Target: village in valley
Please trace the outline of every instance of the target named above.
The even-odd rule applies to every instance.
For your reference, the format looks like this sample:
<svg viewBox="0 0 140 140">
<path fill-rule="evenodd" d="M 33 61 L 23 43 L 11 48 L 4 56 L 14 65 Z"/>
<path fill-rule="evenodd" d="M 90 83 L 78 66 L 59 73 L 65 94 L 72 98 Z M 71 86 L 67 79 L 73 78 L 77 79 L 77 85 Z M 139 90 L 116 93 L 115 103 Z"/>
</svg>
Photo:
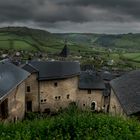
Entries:
<svg viewBox="0 0 140 140">
<path fill-rule="evenodd" d="M 1 54 L 0 71 L 0 121 L 5 122 L 15 122 L 19 120 L 23 120 L 26 113 L 32 112 L 37 113 L 42 113 L 50 115 L 58 112 L 69 107 L 72 103 L 76 106 L 81 110 L 85 110 L 90 112 L 103 113 L 114 115 L 127 116 L 138 116 L 140 111 L 139 93 L 140 89 L 140 85 L 139 81 L 140 75 L 140 70 L 127 70 L 110 69 L 107 67 L 103 67 L 96 69 L 96 65 L 87 63 L 81 64 L 79 60 L 71 59 L 70 53 L 70 49 L 68 47 L 67 42 L 65 42 L 64 47 L 58 55 L 57 59 L 47 58 L 45 61 L 44 59 L 47 54 L 39 52 L 34 54 L 30 52 L 24 52 L 24 53 L 28 53 L 28 58 L 25 62 L 23 59 L 23 51 L 19 51 L 15 52 L 11 55 L 7 54 Z"/>
</svg>

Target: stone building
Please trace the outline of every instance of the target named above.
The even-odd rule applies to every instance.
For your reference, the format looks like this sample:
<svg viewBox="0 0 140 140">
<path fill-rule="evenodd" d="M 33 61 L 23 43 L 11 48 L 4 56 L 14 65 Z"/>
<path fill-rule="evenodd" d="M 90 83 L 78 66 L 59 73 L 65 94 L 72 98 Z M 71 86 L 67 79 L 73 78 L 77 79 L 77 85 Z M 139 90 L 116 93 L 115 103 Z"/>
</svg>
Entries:
<svg viewBox="0 0 140 140">
<path fill-rule="evenodd" d="M 140 113 L 140 79 L 140 70 L 137 70 L 127 73 L 120 77 L 115 79 L 110 82 L 111 88 L 110 106 L 110 110 L 109 108 L 110 113 L 114 114 L 114 115 L 118 114 L 121 115 L 125 115 L 129 116 L 134 115 L 139 115 Z"/>
<path fill-rule="evenodd" d="M 25 111 L 25 81 L 29 75 L 29 73 L 25 71 L 10 63 L 2 62 L 0 64 L 0 121 L 15 121 L 19 119 L 20 120 L 24 117 Z"/>
<path fill-rule="evenodd" d="M 59 61 L 47 62 L 39 61 L 35 61 L 34 62 L 30 62 L 30 63 L 25 65 L 23 68 L 24 69 L 31 73 L 31 77 L 26 80 L 26 109 L 27 111 L 31 111 L 50 112 L 57 111 L 60 109 L 67 107 L 71 102 L 75 102 L 76 100 L 76 95 L 78 88 L 77 89 L 78 81 L 78 77 L 80 73 L 80 66 L 78 62 L 69 62 Z"/>
<path fill-rule="evenodd" d="M 79 89 L 77 93 L 76 101 L 79 108 L 85 109 L 89 109 L 93 111 L 100 111 L 105 110 L 105 109 L 108 104 L 105 100 L 105 86 L 104 82 L 99 75 L 95 72 L 81 72 L 80 76 L 79 81 L 78 87 Z"/>
</svg>

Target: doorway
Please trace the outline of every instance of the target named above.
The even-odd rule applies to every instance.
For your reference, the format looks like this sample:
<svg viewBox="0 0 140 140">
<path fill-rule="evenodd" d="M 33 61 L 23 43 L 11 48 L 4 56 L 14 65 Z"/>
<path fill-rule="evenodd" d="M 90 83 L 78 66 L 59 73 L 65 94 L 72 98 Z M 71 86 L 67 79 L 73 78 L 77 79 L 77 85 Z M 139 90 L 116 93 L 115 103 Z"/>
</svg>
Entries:
<svg viewBox="0 0 140 140">
<path fill-rule="evenodd" d="M 32 101 L 27 101 L 27 112 L 32 112 Z"/>
<path fill-rule="evenodd" d="M 96 107 L 96 103 L 94 102 L 92 102 L 91 105 L 91 110 L 94 111 L 95 111 Z"/>
<path fill-rule="evenodd" d="M 8 99 L 5 99 L 1 104 L 0 106 L 1 114 L 2 119 L 6 119 L 8 116 Z"/>
</svg>

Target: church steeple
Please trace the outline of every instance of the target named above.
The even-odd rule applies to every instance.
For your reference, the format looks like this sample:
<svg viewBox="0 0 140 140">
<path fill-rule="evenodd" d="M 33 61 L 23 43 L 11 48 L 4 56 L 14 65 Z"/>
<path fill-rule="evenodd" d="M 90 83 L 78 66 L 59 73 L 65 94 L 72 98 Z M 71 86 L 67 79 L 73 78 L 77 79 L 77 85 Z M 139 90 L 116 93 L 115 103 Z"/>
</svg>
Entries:
<svg viewBox="0 0 140 140">
<path fill-rule="evenodd" d="M 69 53 L 69 50 L 67 46 L 67 40 L 65 40 L 65 44 L 63 49 L 62 50 L 60 54 L 61 57 L 68 57 Z"/>
</svg>

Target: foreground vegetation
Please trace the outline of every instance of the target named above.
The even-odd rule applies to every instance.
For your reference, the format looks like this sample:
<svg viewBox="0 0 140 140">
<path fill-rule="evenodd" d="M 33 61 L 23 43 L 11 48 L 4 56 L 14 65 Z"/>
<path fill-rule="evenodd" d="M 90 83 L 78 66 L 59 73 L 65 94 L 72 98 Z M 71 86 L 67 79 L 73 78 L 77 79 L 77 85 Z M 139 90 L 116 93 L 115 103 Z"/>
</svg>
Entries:
<svg viewBox="0 0 140 140">
<path fill-rule="evenodd" d="M 140 126 L 139 122 L 133 119 L 129 119 L 118 117 L 113 117 L 108 115 L 102 114 L 98 114 L 90 112 L 82 112 L 76 109 L 72 108 L 66 110 L 58 115 L 55 116 L 41 117 L 37 115 L 32 115 L 30 114 L 27 119 L 22 122 L 19 122 L 15 124 L 11 123 L 12 124 L 0 124 L 0 140 L 54 140 L 64 140 L 62 139 L 70 140 L 74 140 L 72 139 L 79 140 L 139 140 L 140 138 Z"/>
</svg>

